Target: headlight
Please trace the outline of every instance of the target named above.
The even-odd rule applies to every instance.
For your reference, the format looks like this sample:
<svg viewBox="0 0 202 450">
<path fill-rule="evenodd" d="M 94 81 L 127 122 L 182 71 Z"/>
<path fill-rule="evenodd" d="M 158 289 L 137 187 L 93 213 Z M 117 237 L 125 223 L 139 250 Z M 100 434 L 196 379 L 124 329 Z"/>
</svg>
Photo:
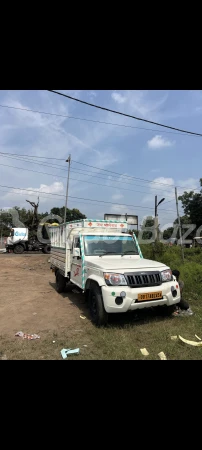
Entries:
<svg viewBox="0 0 202 450">
<path fill-rule="evenodd" d="M 120 274 L 112 273 L 104 273 L 104 278 L 105 280 L 107 285 L 114 285 L 118 286 L 123 285 L 127 285 L 126 279 L 125 279 L 124 275 Z"/>
<path fill-rule="evenodd" d="M 164 282 L 173 280 L 172 279 L 172 271 L 169 269 L 162 271 L 161 273 L 162 281 Z"/>
</svg>

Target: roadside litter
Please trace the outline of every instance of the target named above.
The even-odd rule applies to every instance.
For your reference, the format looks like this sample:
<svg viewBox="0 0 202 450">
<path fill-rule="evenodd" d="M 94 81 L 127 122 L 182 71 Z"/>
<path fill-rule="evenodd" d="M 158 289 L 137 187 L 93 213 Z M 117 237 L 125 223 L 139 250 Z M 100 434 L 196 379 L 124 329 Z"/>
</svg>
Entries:
<svg viewBox="0 0 202 450">
<path fill-rule="evenodd" d="M 86 316 L 82 315 L 80 315 L 81 320 L 82 319 L 86 319 Z"/>
<path fill-rule="evenodd" d="M 79 354 L 79 348 L 75 348 L 77 349 L 62 349 L 61 351 L 61 355 L 63 359 L 66 359 L 68 355 L 73 354 Z"/>
<path fill-rule="evenodd" d="M 201 341 L 201 337 L 200 339 L 195 333 L 195 337 L 200 341 Z"/>
<path fill-rule="evenodd" d="M 164 352 L 161 352 L 157 355 L 159 356 L 161 360 L 167 360 L 166 355 L 165 356 Z"/>
<path fill-rule="evenodd" d="M 191 309 L 191 308 L 186 309 L 188 310 L 182 310 L 179 308 L 178 310 L 174 311 L 172 315 L 175 317 L 185 317 L 190 316 L 194 314 L 192 310 Z"/>
<path fill-rule="evenodd" d="M 23 337 L 21 338 L 31 340 L 37 339 L 40 339 L 40 336 L 36 334 L 28 334 L 24 333 L 21 331 L 20 331 L 16 333 L 15 336 L 19 337 Z"/>
<path fill-rule="evenodd" d="M 171 336 L 171 340 L 177 340 L 178 336 Z"/>
<path fill-rule="evenodd" d="M 187 340 L 182 337 L 179 335 L 180 340 L 189 345 L 200 347 L 202 346 L 202 342 L 193 341 Z"/>
<path fill-rule="evenodd" d="M 149 353 L 146 348 L 144 348 L 140 349 L 140 350 L 142 354 L 142 355 L 147 356 L 149 355 Z"/>
</svg>

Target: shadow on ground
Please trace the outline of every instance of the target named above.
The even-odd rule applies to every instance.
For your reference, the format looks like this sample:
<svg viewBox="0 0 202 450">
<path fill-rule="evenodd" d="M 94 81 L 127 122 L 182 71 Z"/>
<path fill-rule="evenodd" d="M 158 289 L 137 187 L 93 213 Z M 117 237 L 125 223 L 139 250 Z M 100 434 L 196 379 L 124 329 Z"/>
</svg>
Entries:
<svg viewBox="0 0 202 450">
<path fill-rule="evenodd" d="M 173 319 L 172 315 L 168 312 L 167 307 L 160 306 L 162 307 L 149 308 L 145 308 L 138 311 L 131 311 L 124 313 L 109 314 L 109 321 L 108 323 L 110 327 L 117 327 L 122 328 L 127 325 L 131 325 L 135 324 L 135 326 L 150 322 L 157 322 L 170 319 L 171 320 Z M 72 292 L 73 289 L 76 289 L 74 285 L 69 286 L 67 285 L 64 292 L 60 294 L 63 299 L 68 299 L 75 306 L 80 309 L 81 314 L 85 315 L 87 319 L 91 320 L 90 314 L 87 303 L 83 294 L 77 293 Z M 56 290 L 56 283 L 49 282 L 50 286 Z"/>
<path fill-rule="evenodd" d="M 80 313 L 84 315 L 90 320 L 91 320 L 89 310 L 83 294 L 81 293 L 75 293 L 71 291 L 74 289 L 76 289 L 77 288 L 73 285 L 69 286 L 67 284 L 65 290 L 63 293 L 59 294 L 64 300 L 67 299 L 72 303 L 72 305 L 80 309 Z M 50 282 L 49 281 L 49 285 L 56 291 L 56 283 Z"/>
</svg>

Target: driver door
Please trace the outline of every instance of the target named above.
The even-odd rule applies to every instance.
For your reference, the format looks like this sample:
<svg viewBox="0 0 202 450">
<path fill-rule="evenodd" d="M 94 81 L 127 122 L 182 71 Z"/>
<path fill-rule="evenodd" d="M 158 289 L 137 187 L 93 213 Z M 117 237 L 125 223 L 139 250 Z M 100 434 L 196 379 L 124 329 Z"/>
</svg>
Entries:
<svg viewBox="0 0 202 450">
<path fill-rule="evenodd" d="M 80 238 L 79 236 L 75 236 L 73 242 L 72 253 L 72 257 L 71 276 L 71 281 L 75 284 L 82 288 L 82 261 L 81 256 L 74 256 L 74 249 L 80 249 L 80 255 L 81 253 Z"/>
</svg>

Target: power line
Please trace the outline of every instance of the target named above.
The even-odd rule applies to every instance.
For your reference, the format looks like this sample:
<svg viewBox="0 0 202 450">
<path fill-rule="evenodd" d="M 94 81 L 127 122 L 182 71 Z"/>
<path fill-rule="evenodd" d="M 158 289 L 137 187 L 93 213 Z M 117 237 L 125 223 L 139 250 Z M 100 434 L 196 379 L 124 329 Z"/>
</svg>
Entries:
<svg viewBox="0 0 202 450">
<path fill-rule="evenodd" d="M 31 159 L 27 159 L 20 157 L 18 157 L 10 156 L 9 153 L 7 157 L 6 155 L 8 154 L 2 154 L 0 151 L 0 156 L 21 161 L 30 163 L 31 162 L 38 165 L 43 166 L 54 168 L 58 170 L 62 170 L 66 171 L 66 169 L 62 168 L 63 166 L 52 165 L 47 163 L 47 164 L 43 162 L 36 162 L 35 160 Z"/>
<path fill-rule="evenodd" d="M 95 203 L 85 202 L 77 202 L 80 204 L 92 205 L 96 206 L 96 204 Z M 10 191 L 6 190 L 4 190 L 0 188 L 0 192 L 10 193 Z M 40 198 L 49 199 L 51 198 L 49 197 L 47 197 L 43 195 L 40 195 Z M 36 194 L 29 194 L 30 197 L 36 197 Z M 28 196 L 27 195 L 26 193 L 22 193 L 21 191 L 20 195 Z M 75 200 L 69 200 L 69 202 L 75 203 Z M 58 201 L 60 201 L 58 200 L 63 201 L 63 199 L 57 199 Z"/>
<path fill-rule="evenodd" d="M 104 177 L 97 175 L 96 172 L 83 173 L 81 174 L 76 170 L 72 169 L 70 171 L 80 175 L 87 176 L 91 177 L 91 178 L 95 177 L 96 179 L 99 178 L 109 182 L 110 181 L 115 182 L 120 184 L 126 184 L 133 187 L 133 186 L 144 187 L 143 185 L 140 185 L 133 182 L 132 183 L 128 183 L 128 182 L 124 180 L 122 181 L 118 181 L 115 179 L 109 180 L 109 178 Z M 54 168 L 57 170 L 62 170 L 66 172 L 66 169 L 56 167 L 52 165 L 40 163 L 33 160 L 28 160 L 20 158 L 2 155 L 0 155 L 1 156 L 8 158 L 15 159 L 18 161 L 26 162 L 36 164 L 42 166 L 51 167 L 49 168 Z M 56 174 L 51 174 L 54 176 L 63 177 Z M 81 179 L 77 181 L 84 182 L 86 181 L 82 179 Z M 164 192 L 169 192 L 168 189 L 164 189 Z M 96 174 L 96 175 L 91 175 L 91 173 L 96 173 Z M 117 189 L 119 189 L 119 186 L 117 186 Z M 43 172 L 40 172 L 36 171 L 36 172 L 41 173 Z M 168 185 L 172 188 L 173 186 Z M 79 169 L 77 170 L 82 170 L 83 169 Z M 27 170 L 29 169 L 25 169 L 23 170 Z"/>
<path fill-rule="evenodd" d="M 134 205 L 122 203 L 118 203 L 100 200 L 94 199 L 88 199 L 80 197 L 73 196 L 69 196 L 70 198 L 82 200 L 87 200 L 99 203 L 103 203 L 115 205 L 120 206 L 126 206 L 135 208 L 148 209 L 154 209 L 151 207 L 145 207 L 138 205 Z M 30 192 L 34 192 L 49 195 L 62 197 L 66 197 L 65 196 L 64 194 L 50 193 L 38 190 L 15 187 L 3 185 L 0 185 L 0 187 L 17 190 Z M 168 211 L 176 211 L 174 210 L 165 210 Z M 161 210 L 164 210 L 162 207 Z"/>
<path fill-rule="evenodd" d="M 31 172 L 42 174 L 49 175 L 55 177 L 63 178 L 66 179 L 66 177 L 64 176 L 60 176 L 62 175 L 48 173 L 40 171 L 38 171 L 30 169 L 19 167 L 11 165 L 4 164 L 0 163 L 0 166 L 9 167 L 18 169 Z"/>
<path fill-rule="evenodd" d="M 129 179 L 133 179 L 148 183 L 156 184 L 159 185 L 168 186 L 172 188 L 174 188 L 175 187 L 167 183 L 161 183 L 150 180 L 123 174 L 117 172 L 104 169 L 97 167 L 84 163 L 79 162 L 75 160 L 72 160 L 72 162 L 92 168 L 112 174 L 118 175 L 122 177 L 123 178 Z M 34 155 L 21 155 L 3 152 L 0 152 L 0 155 L 4 156 L 5 155 L 9 155 L 11 158 L 13 154 L 14 155 L 21 157 L 26 157 L 33 158 L 33 156 Z M 59 167 L 63 168 L 60 170 L 67 170 L 60 165 L 54 164 L 54 166 L 49 164 L 48 166 L 51 167 L 55 168 Z M 34 158 L 42 158 L 46 159 L 46 157 L 36 156 L 34 156 Z M 43 162 L 44 163 L 38 163 L 38 164 L 43 165 L 48 165 Z M 185 188 L 182 186 L 177 186 L 177 187 L 181 188 Z M 34 162 L 34 160 L 32 160 L 36 165 L 37 163 Z M 26 161 L 28 162 L 32 159 Z M 91 172 L 94 173 L 96 172 Z"/>
<path fill-rule="evenodd" d="M 65 157 L 63 158 L 57 158 L 42 156 L 30 155 L 22 154 L 6 152 L 0 152 L 2 154 L 6 154 L 19 156 L 31 158 L 47 159 L 56 160 L 60 160 L 65 162 L 66 161 Z"/>
<path fill-rule="evenodd" d="M 90 165 L 73 160 L 72 160 L 73 162 L 78 164 L 83 165 L 96 169 L 110 173 L 112 173 L 120 176 L 142 181 L 149 183 L 152 183 L 165 186 L 171 186 L 169 187 L 173 188 L 175 187 L 167 183 L 161 183 L 150 180 L 140 178 L 132 176 L 125 175 L 117 172 L 112 171 L 105 169 L 100 168 Z M 180 188 L 185 188 L 186 190 L 186 187 L 180 186 L 176 186 Z"/>
<path fill-rule="evenodd" d="M 35 162 L 37 161 L 31 159 L 27 160 L 27 159 L 20 157 L 9 156 L 11 155 L 7 153 L 0 152 L 0 156 L 13 159 L 17 159 L 17 160 L 26 162 L 30 163 L 30 161 L 35 164 L 42 166 L 45 166 L 57 169 L 58 170 L 62 170 L 66 172 L 66 169 L 63 168 L 63 166 L 54 164 L 55 165 L 52 165 L 48 163 L 47 164 L 43 162 Z M 101 177 L 95 172 L 91 171 L 87 171 L 84 169 L 79 169 L 77 170 L 88 172 L 88 174 L 81 174 L 84 175 L 89 176 L 93 176 L 101 178 L 109 181 L 109 179 L 107 178 Z M 135 179 L 135 177 L 131 177 L 123 174 L 119 174 L 123 177 L 121 178 L 131 179 L 129 178 Z M 127 183 L 124 179 L 122 182 L 120 181 L 112 180 L 112 181 L 120 183 L 123 183 L 127 184 L 132 185 L 132 183 Z M 144 186 L 137 184 L 133 184 L 137 186 L 143 187 Z M 73 171 L 76 173 L 78 173 L 78 172 L 74 170 L 74 168 L 70 170 Z M 168 184 L 169 187 L 172 188 L 174 187 Z M 96 168 L 99 170 L 104 170 L 106 169 L 102 169 Z M 157 183 L 156 181 L 156 184 L 158 184 L 162 185 L 162 183 Z M 163 184 L 163 186 L 165 185 L 166 187 L 166 184 Z M 91 174 L 95 174 L 96 175 L 91 175 Z M 83 163 L 79 163 L 77 164 L 81 164 Z M 113 175 L 110 176 L 113 177 Z M 94 166 L 89 166 L 92 167 Z"/>
<path fill-rule="evenodd" d="M 0 156 L 13 159 L 17 159 L 16 160 L 35 164 L 52 168 L 59 170 L 67 171 L 62 167 L 64 166 L 47 164 L 41 162 L 37 162 L 31 159 L 28 160 L 24 158 L 11 156 L 5 156 L 8 154 L 3 153 L 3 155 L 0 151 Z M 109 180 L 109 178 L 106 178 L 101 176 L 95 172 L 90 171 L 86 171 L 87 173 L 88 174 L 82 173 L 82 175 L 99 178 L 104 180 L 109 181 L 125 184 L 132 186 L 144 187 L 144 186 L 137 184 L 133 183 L 135 182 L 129 183 L 124 180 L 122 181 L 116 181 L 116 179 Z M 169 184 L 164 183 L 152 182 L 151 180 L 151 183 L 155 183 L 158 185 L 164 186 L 168 186 L 169 188 L 174 189 L 174 186 Z M 76 170 L 84 171 L 83 169 L 76 169 L 78 170 L 71 169 L 71 171 L 80 175 L 80 173 Z M 132 178 L 136 179 L 136 177 L 132 177 L 125 175 L 120 174 L 121 178 L 125 177 L 131 179 Z M 190 188 L 184 186 L 180 186 L 178 185 L 179 188 L 186 189 L 190 189 Z M 201 190 L 197 188 L 191 189 L 191 192 L 192 191 Z M 146 180 L 140 179 L 141 182 L 149 182 L 149 179 L 148 181 Z M 164 192 L 169 192 L 168 189 L 164 189 Z M 98 168 L 96 169 L 101 170 L 106 170 L 104 169 Z M 56 174 L 53 176 L 57 176 L 59 177 L 60 176 Z M 85 182 L 85 180 L 78 180 L 81 181 Z M 82 163 L 77 163 L 80 164 L 84 164 Z M 92 175 L 90 174 L 95 174 L 96 175 Z M 92 167 L 94 166 L 89 166 Z"/>
<path fill-rule="evenodd" d="M 0 166 L 9 167 L 18 169 L 31 172 L 48 175 L 55 177 L 66 179 L 66 177 L 60 175 L 43 172 L 25 168 L 0 163 Z M 90 181 L 77 179 L 70 177 L 70 180 L 82 182 L 95 185 L 104 187 L 109 188 L 119 189 L 119 187 L 118 186 L 102 184 L 100 183 L 95 183 Z M 121 187 L 121 190 L 124 190 L 132 192 L 146 194 L 152 196 L 153 196 L 153 194 L 147 191 L 140 191 L 132 189 L 126 188 Z M 169 195 L 168 198 L 170 198 Z"/>
<path fill-rule="evenodd" d="M 95 206 L 96 206 L 96 204 L 88 201 L 87 202 L 85 201 L 80 201 L 77 203 L 82 204 L 90 205 Z M 40 194 L 40 198 L 46 199 L 50 199 L 50 197 L 46 197 L 46 196 Z M 4 190 L 0 188 L 0 192 L 10 193 L 10 191 L 6 190 Z M 36 197 L 36 194 L 29 194 L 30 197 Z M 22 193 L 19 194 L 21 195 L 28 196 L 26 195 L 28 194 L 20 192 Z M 74 203 L 75 203 L 75 200 L 69 200 L 69 202 Z M 61 201 L 63 200 L 61 199 L 57 199 Z M 0 211 L 0 213 L 2 212 L 4 211 Z M 139 209 L 138 207 L 135 208 Z M 163 218 L 160 219 L 162 220 L 165 218 L 161 219 Z M 181 213 L 183 213 L 182 211 Z"/>
<path fill-rule="evenodd" d="M 26 108 L 17 107 L 6 105 L 1 105 L 0 103 L 0 107 L 12 109 L 25 111 L 42 114 L 72 119 L 90 122 L 103 124 L 121 127 L 128 128 L 144 130 L 146 131 L 166 133 L 177 135 L 184 135 L 184 133 L 179 132 L 175 132 L 164 130 L 154 129 L 141 127 L 115 123 L 97 120 L 89 119 L 78 117 L 53 113 L 35 110 L 30 109 Z M 191 136 L 188 133 L 187 136 Z M 53 159 L 58 159 L 59 161 L 58 157 Z M 198 136 L 194 134 L 194 135 L 198 137 Z"/>
<path fill-rule="evenodd" d="M 185 130 L 170 126 L 162 124 L 152 121 L 141 118 L 124 113 L 120 112 L 116 110 L 112 110 L 108 108 L 103 107 L 84 101 L 68 95 L 66 94 L 61 93 L 54 90 L 46 90 L 53 93 L 54 93 L 58 95 L 63 96 L 70 99 L 87 105 L 96 108 L 110 112 L 120 115 L 124 116 L 148 123 L 149 123 L 160 126 L 166 128 L 178 131 L 182 133 L 190 134 L 193 135 L 198 136 L 202 136 L 202 134 Z"/>
</svg>

